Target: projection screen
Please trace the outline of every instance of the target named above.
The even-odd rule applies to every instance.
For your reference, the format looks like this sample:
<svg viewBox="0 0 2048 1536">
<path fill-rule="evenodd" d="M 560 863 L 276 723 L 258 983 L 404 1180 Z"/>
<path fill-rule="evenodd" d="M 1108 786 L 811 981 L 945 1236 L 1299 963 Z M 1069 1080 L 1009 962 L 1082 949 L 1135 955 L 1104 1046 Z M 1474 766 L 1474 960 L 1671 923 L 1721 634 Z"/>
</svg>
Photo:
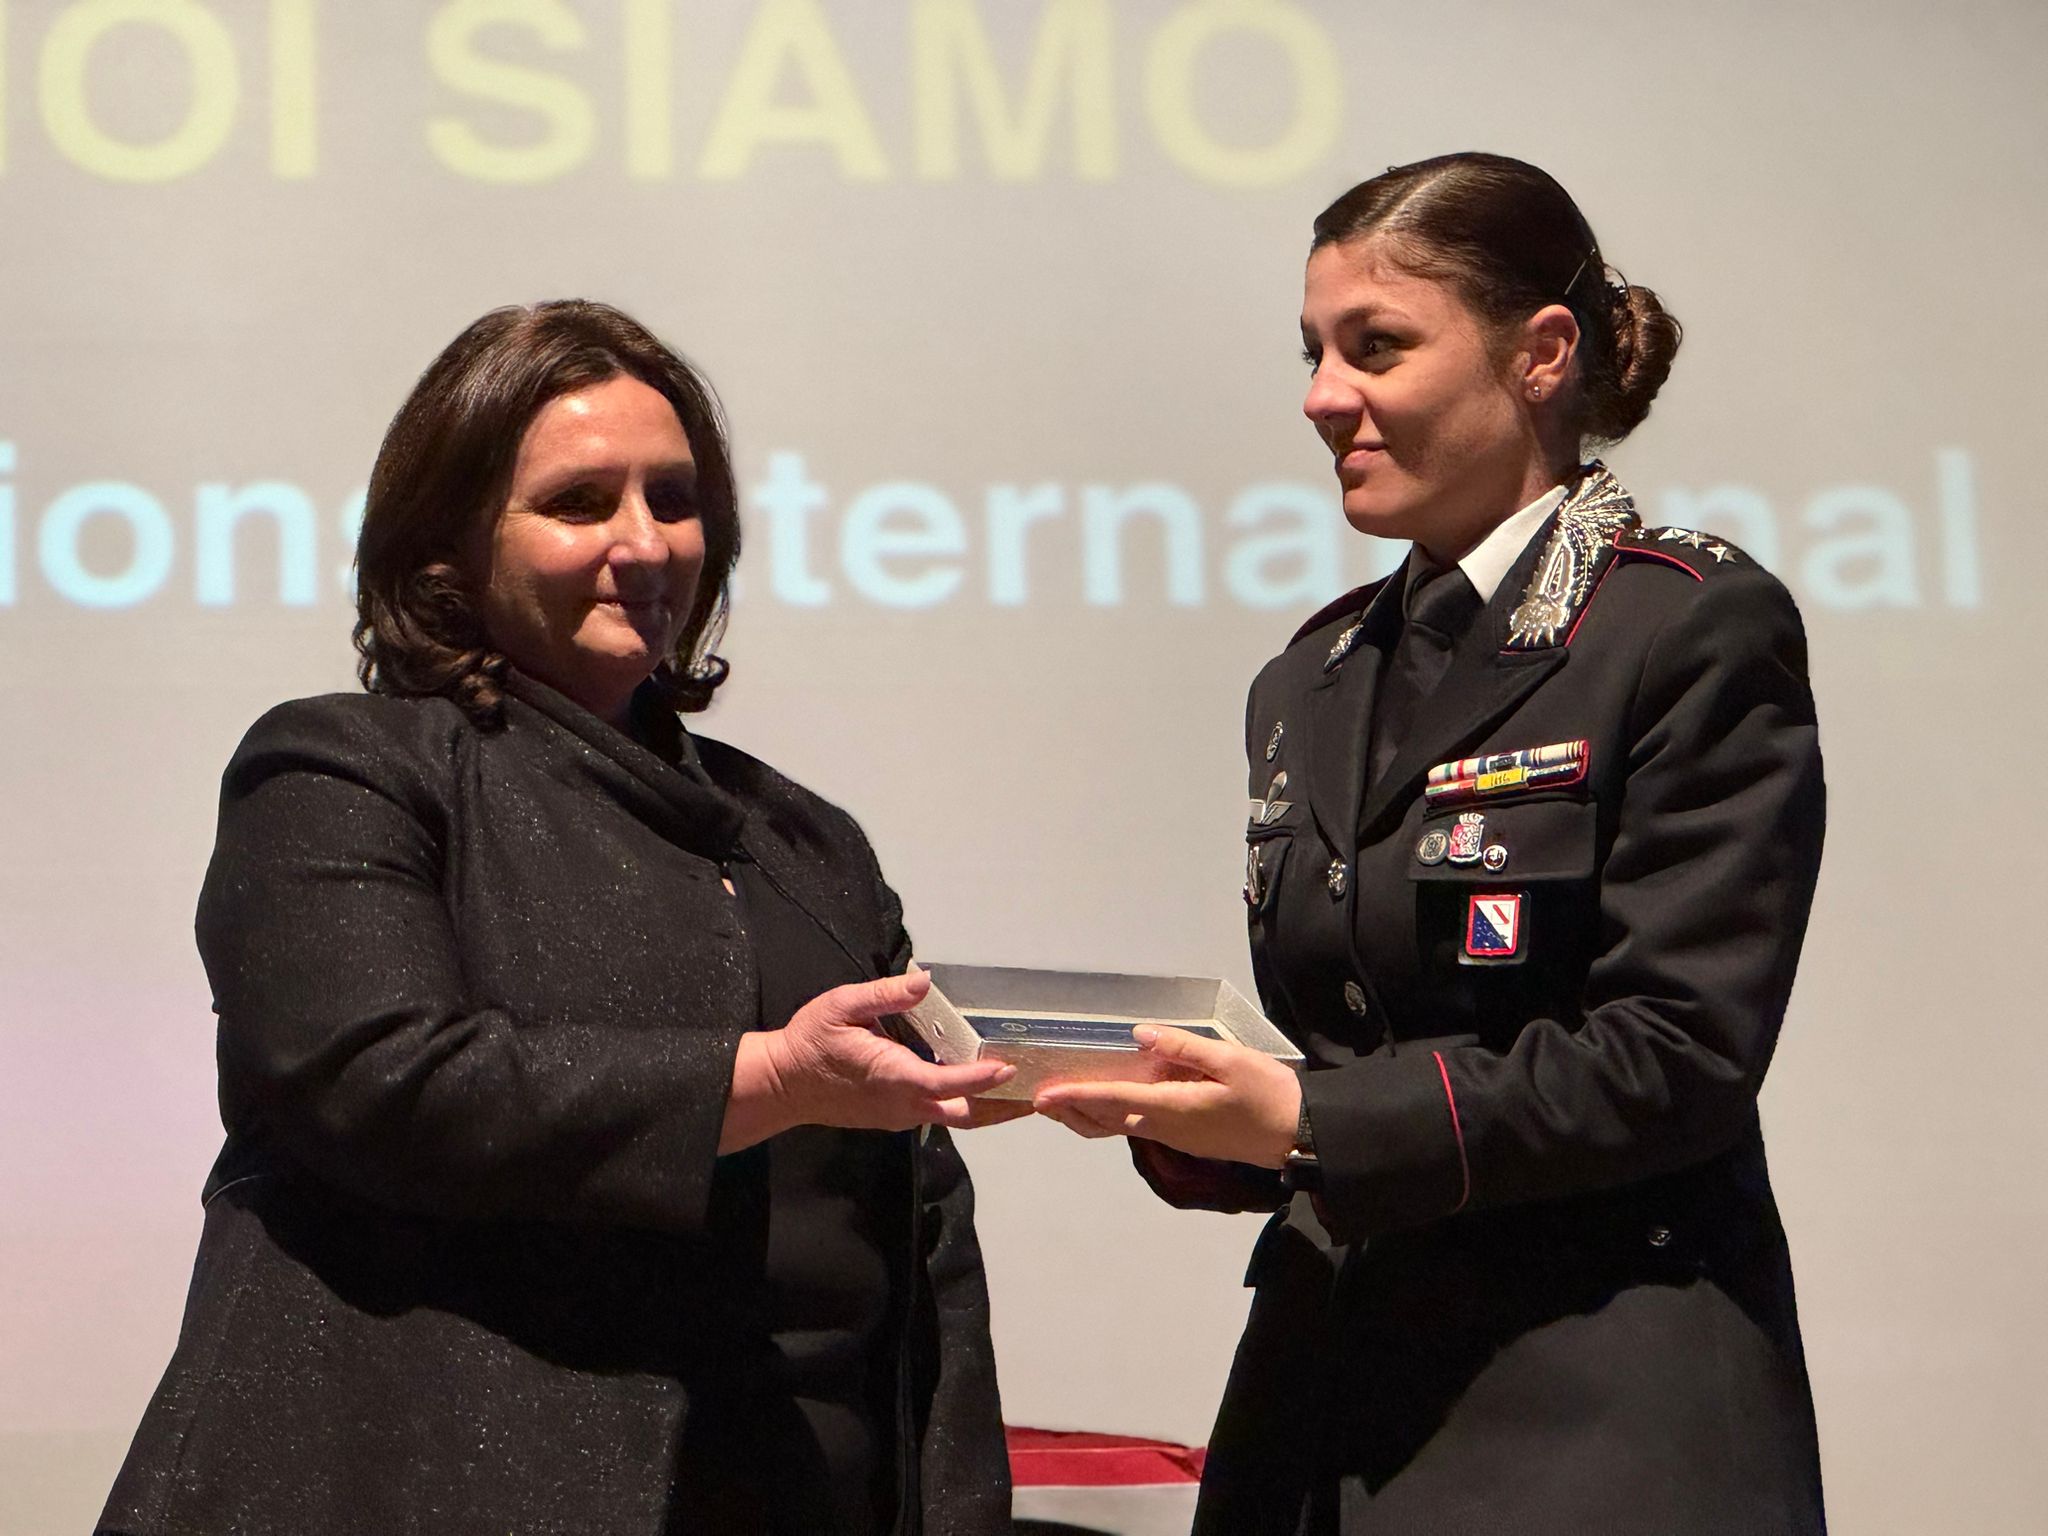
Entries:
<svg viewBox="0 0 2048 1536">
<path fill-rule="evenodd" d="M 1305 614 L 1403 556 L 1344 528 L 1326 456 L 1303 421 L 1296 321 L 1309 220 L 1334 194 L 1390 164 L 1463 147 L 1533 159 L 1573 189 L 1619 269 L 1663 295 L 1688 335 L 1650 422 L 1611 458 L 1652 521 L 1714 529 L 1785 578 L 1807 616 L 1831 792 L 1827 864 L 1797 990 L 1762 1106 L 1796 1267 L 1835 1523 L 1846 1532 L 2039 1529 L 2048 1214 L 2039 1108 L 2048 1022 L 2027 980 L 2040 849 L 2042 499 L 2022 461 L 2041 434 L 2048 335 L 2048 11 L 2032 0 L 1397 5 L 1229 0 L 0 0 L 0 790 L 0 1533 L 85 1529 L 174 1341 L 217 1125 L 208 991 L 190 936 L 221 767 L 247 724 L 279 699 L 352 687 L 350 542 L 379 432 L 426 360 L 476 314 L 501 303 L 583 294 L 627 307 L 706 368 L 729 408 L 746 518 L 727 687 L 703 724 L 852 809 L 874 840 L 931 959 L 1219 975 L 1250 989 L 1240 900 L 1243 689 Z M 1030 1121 L 970 1136 L 1009 1420 L 1203 1440 L 1247 1300 L 1239 1279 L 1257 1220 L 1177 1213 L 1151 1200 L 1118 1147 Z"/>
</svg>

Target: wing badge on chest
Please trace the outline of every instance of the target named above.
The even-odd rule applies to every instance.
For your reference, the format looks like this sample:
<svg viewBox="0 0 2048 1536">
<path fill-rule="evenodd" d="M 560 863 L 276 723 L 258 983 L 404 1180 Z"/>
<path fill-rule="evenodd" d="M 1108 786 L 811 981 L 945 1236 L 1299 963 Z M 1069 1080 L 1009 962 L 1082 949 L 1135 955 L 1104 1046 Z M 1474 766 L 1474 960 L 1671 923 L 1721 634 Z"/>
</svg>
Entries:
<svg viewBox="0 0 2048 1536">
<path fill-rule="evenodd" d="M 1283 770 L 1272 777 L 1264 799 L 1252 798 L 1249 802 L 1249 833 L 1270 826 L 1280 820 L 1293 807 L 1293 802 L 1282 797 L 1288 785 L 1289 774 Z"/>
<path fill-rule="evenodd" d="M 1254 796 L 1249 802 L 1249 817 L 1246 832 L 1248 845 L 1243 897 L 1255 914 L 1263 909 L 1273 889 L 1278 860 L 1269 860 L 1269 847 L 1273 839 L 1267 832 L 1286 817 L 1295 802 L 1285 798 L 1290 776 L 1285 769 L 1279 769 L 1270 779 L 1263 797 Z M 1283 723 L 1276 721 L 1266 742 L 1263 756 L 1270 763 L 1278 756 L 1285 732 Z"/>
</svg>

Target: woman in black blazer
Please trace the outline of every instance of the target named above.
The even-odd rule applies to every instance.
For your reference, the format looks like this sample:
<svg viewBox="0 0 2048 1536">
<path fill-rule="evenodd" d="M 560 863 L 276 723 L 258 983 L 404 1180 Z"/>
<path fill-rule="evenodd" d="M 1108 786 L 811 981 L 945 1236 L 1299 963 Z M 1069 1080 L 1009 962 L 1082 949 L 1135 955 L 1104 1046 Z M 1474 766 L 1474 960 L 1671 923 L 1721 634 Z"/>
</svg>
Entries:
<svg viewBox="0 0 2048 1536">
<path fill-rule="evenodd" d="M 390 427 L 373 474 L 358 554 L 363 693 L 287 703 L 257 722 L 229 765 L 197 934 L 216 1001 L 225 1145 L 205 1191 L 205 1224 L 180 1341 L 101 1519 L 117 1532 L 994 1532 L 1008 1529 L 1007 1474 L 967 1175 L 943 1128 L 1007 1116 L 971 1099 L 1003 1074 L 925 1062 L 873 1027 L 923 994 L 897 904 L 853 820 L 742 752 L 684 732 L 676 711 L 702 708 L 726 672 L 713 653 L 738 545 L 735 488 L 714 398 L 689 365 L 617 310 L 571 301 L 486 315 L 434 361 Z"/>
<path fill-rule="evenodd" d="M 1256 1296 L 1212 1439 L 1197 1529 L 1206 1533 L 1811 1533 L 1823 1528 L 1817 1445 L 1784 1239 L 1766 1173 L 1756 1100 L 1788 998 L 1819 864 L 1825 800 L 1801 622 L 1784 588 L 1733 545 L 1693 529 L 1643 527 L 1628 494 L 1583 446 L 1620 439 L 1642 420 L 1669 369 L 1679 330 L 1650 291 L 1613 278 L 1579 209 L 1540 169 L 1469 153 L 1396 168 L 1347 192 L 1316 221 L 1301 324 L 1311 380 L 1304 409 L 1333 456 L 1346 518 L 1362 531 L 1413 542 L 1403 567 L 1314 615 L 1254 682 L 1246 720 L 1251 792 L 1246 889 L 1255 973 L 1266 1009 L 1306 1053 L 1301 1076 L 1253 1053 L 1165 1030 L 1147 1044 L 1207 1080 L 1050 1089 L 1038 1104 L 1085 1135 L 1129 1133 L 1141 1172 L 1173 1204 L 1275 1211 L 1249 1265 Z"/>
</svg>

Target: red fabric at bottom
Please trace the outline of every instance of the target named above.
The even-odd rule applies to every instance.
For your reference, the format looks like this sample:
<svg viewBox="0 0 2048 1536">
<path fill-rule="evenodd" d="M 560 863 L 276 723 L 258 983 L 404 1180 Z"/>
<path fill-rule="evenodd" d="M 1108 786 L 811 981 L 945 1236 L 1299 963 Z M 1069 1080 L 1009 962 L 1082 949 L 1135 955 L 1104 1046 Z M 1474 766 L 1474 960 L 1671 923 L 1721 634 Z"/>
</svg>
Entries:
<svg viewBox="0 0 2048 1536">
<path fill-rule="evenodd" d="M 1205 1448 L 1137 1437 L 1092 1432 L 1051 1430 L 1006 1426 L 1006 1437 L 1014 1484 L 1019 1488 L 1191 1485 L 1199 1482 L 1206 1453 Z"/>
</svg>

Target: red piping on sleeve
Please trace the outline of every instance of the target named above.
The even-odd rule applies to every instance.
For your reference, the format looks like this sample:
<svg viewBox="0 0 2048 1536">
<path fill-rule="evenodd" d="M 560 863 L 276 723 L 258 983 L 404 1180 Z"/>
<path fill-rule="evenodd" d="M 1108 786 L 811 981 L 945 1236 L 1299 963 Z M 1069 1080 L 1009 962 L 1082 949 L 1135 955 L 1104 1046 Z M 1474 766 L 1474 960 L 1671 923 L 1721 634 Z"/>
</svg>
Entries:
<svg viewBox="0 0 2048 1536">
<path fill-rule="evenodd" d="M 1446 1065 L 1441 1052 L 1433 1052 L 1442 1080 L 1452 1125 L 1458 1148 L 1462 1182 L 1461 1196 L 1458 1203 L 1453 1209 L 1453 1215 L 1468 1203 L 1471 1191 L 1471 1180 L 1469 1164 L 1461 1123 Z"/>
</svg>

